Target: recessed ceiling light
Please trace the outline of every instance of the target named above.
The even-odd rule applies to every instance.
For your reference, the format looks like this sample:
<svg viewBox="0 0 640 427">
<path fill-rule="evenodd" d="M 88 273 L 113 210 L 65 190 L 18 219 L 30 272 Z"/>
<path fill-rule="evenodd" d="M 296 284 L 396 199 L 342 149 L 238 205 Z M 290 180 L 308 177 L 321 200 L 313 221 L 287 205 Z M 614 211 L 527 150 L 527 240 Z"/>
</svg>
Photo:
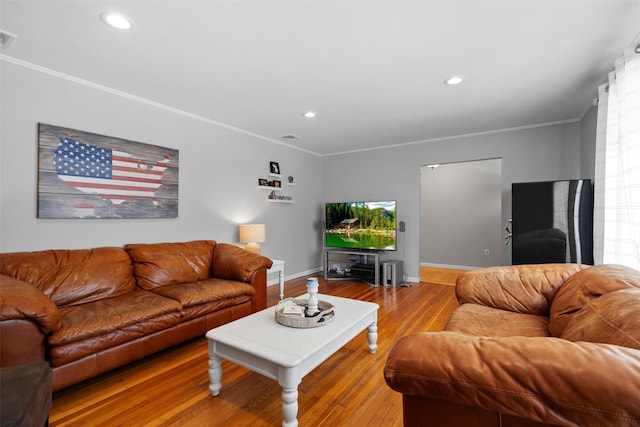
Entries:
<svg viewBox="0 0 640 427">
<path fill-rule="evenodd" d="M 314 118 L 316 117 L 316 113 L 312 111 L 308 111 L 304 113 L 304 117 L 309 118 Z"/>
<path fill-rule="evenodd" d="M 111 27 L 123 30 L 127 30 L 133 28 L 133 21 L 129 18 L 121 14 L 110 12 L 105 12 L 100 15 L 101 20 L 106 24 Z"/>
<path fill-rule="evenodd" d="M 445 80 L 444 83 L 447 85 L 456 85 L 461 83 L 464 81 L 464 77 L 459 75 L 457 76 L 453 76 Z"/>
</svg>

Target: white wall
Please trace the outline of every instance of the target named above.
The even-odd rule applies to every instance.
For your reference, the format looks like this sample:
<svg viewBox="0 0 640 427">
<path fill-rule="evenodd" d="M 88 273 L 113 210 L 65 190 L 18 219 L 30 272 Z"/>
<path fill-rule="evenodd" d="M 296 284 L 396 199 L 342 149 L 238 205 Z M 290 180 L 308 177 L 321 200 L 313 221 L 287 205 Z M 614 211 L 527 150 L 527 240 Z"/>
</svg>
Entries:
<svg viewBox="0 0 640 427">
<path fill-rule="evenodd" d="M 356 199 L 394 199 L 398 201 L 398 219 L 406 222 L 406 232 L 400 236 L 399 253 L 386 256 L 405 260 L 405 271 L 412 280 L 419 278 L 420 167 L 428 164 L 445 163 L 494 158 L 502 158 L 502 222 L 505 226 L 511 214 L 511 183 L 518 182 L 579 178 L 581 165 L 580 144 L 580 122 L 551 125 L 457 137 L 378 150 L 349 153 L 324 157 L 324 201 L 340 201 Z M 511 263 L 510 247 L 502 246 L 502 263 L 506 265 Z"/>
<path fill-rule="evenodd" d="M 2 60 L 0 79 L 0 252 L 54 248 L 83 248 L 132 242 L 179 241 L 193 239 L 213 239 L 223 242 L 237 242 L 237 223 L 262 222 L 267 223 L 267 241 L 262 245 L 265 255 L 286 260 L 286 276 L 308 272 L 322 266 L 321 224 L 323 202 L 357 199 L 392 199 L 398 201 L 398 219 L 406 222 L 406 232 L 399 235 L 399 251 L 386 257 L 405 259 L 405 272 L 413 278 L 419 277 L 420 166 L 433 163 L 445 163 L 502 157 L 503 225 L 510 216 L 510 187 L 512 182 L 579 178 L 581 167 L 580 134 L 581 124 L 577 122 L 450 138 L 378 150 L 319 157 L 167 109 L 161 108 Z M 139 220 L 42 220 L 36 218 L 37 190 L 37 126 L 39 122 L 52 124 L 180 150 L 179 218 L 173 219 Z M 298 185 L 289 191 L 295 198 L 294 205 L 268 204 L 265 191 L 255 189 L 257 178 L 268 173 L 268 161 L 278 161 L 285 175 L 294 175 Z M 503 248 L 502 263 L 510 264 L 510 248 Z M 588 136 L 582 143 L 588 151 L 591 143 Z M 589 164 L 588 155 L 582 161 Z"/>
<path fill-rule="evenodd" d="M 502 159 L 497 159 L 480 160 L 442 164 L 437 167 L 422 166 L 421 175 L 420 264 L 442 266 L 453 268 L 475 268 L 499 265 L 502 263 L 502 237 L 504 228 L 501 222 L 502 202 Z"/>
<path fill-rule="evenodd" d="M 267 240 L 262 246 L 265 255 L 286 261 L 286 276 L 317 268 L 321 245 L 317 224 L 321 219 L 318 208 L 322 192 L 322 158 L 174 111 L 134 100 L 47 73 L 2 61 L 0 80 L 0 252 L 27 251 L 54 248 L 86 248 L 110 245 L 118 246 L 131 242 L 183 241 L 194 239 L 212 239 L 222 242 L 237 243 L 237 223 L 264 222 L 267 227 Z M 177 219 L 127 220 L 76 219 L 70 220 L 37 219 L 37 127 L 40 122 L 176 149 L 180 156 L 179 185 L 179 214 Z M 270 161 L 278 161 L 284 175 L 294 175 L 297 185 L 284 191 L 295 198 L 295 204 L 268 204 L 266 191 L 257 189 L 257 177 L 267 177 Z"/>
</svg>

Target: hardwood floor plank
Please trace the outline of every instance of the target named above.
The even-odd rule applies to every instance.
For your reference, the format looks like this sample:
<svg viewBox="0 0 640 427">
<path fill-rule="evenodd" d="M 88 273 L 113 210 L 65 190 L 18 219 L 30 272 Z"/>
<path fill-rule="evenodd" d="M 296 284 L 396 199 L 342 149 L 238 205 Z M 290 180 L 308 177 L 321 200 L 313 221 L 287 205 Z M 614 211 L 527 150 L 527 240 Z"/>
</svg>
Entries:
<svg viewBox="0 0 640 427">
<path fill-rule="evenodd" d="M 424 266 L 420 266 L 420 281 L 423 282 L 428 283 L 449 284 L 454 285 L 457 278 L 460 274 L 464 273 L 465 270 L 454 269 Z"/>
<path fill-rule="evenodd" d="M 223 361 L 222 391 L 218 397 L 211 397 L 208 388 L 207 341 L 202 337 L 55 393 L 50 418 L 50 426 L 204 426 L 280 426 L 282 421 L 280 386 L 274 381 L 227 361 Z M 380 307 L 378 314 L 378 348 L 376 354 L 369 354 L 365 330 L 301 380 L 298 390 L 299 396 L 299 425 L 335 426 L 402 426 L 402 398 L 385 384 L 382 372 L 387 355 L 396 340 L 407 334 L 441 330 L 457 304 L 453 285 L 422 283 L 407 287 L 374 287 L 359 281 L 327 281 L 319 276 L 319 293 L 376 302 Z M 285 297 L 296 297 L 306 292 L 306 277 L 285 282 Z M 268 306 L 274 306 L 279 301 L 277 285 L 268 287 Z"/>
</svg>

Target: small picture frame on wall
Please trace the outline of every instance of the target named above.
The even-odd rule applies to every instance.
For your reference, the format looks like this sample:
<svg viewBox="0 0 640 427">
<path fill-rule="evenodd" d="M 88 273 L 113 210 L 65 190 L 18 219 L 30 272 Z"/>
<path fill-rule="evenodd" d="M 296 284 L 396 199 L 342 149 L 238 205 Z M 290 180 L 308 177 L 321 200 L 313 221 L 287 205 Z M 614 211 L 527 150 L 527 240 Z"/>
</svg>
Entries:
<svg viewBox="0 0 640 427">
<path fill-rule="evenodd" d="M 281 188 L 281 181 L 279 180 L 274 180 L 273 182 L 273 186 L 276 188 Z"/>
<path fill-rule="evenodd" d="M 273 161 L 271 162 L 270 163 L 270 173 L 279 175 L 280 173 L 280 168 L 278 163 Z"/>
<path fill-rule="evenodd" d="M 260 178 L 259 180 L 258 178 L 259 184 L 259 186 L 268 186 L 268 180 Z"/>
</svg>

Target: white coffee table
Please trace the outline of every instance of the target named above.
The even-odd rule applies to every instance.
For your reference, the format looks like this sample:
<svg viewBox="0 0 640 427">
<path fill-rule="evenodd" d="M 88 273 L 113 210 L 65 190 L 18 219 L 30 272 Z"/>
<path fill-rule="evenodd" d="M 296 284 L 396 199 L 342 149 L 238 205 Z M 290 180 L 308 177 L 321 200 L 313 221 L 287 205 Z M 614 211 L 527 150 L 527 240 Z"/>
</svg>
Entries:
<svg viewBox="0 0 640 427">
<path fill-rule="evenodd" d="M 375 354 L 377 347 L 377 311 L 379 306 L 374 303 L 326 295 L 318 294 L 318 300 L 334 304 L 335 318 L 326 325 L 313 328 L 301 329 L 284 326 L 275 321 L 275 307 L 271 307 L 214 329 L 207 332 L 209 360 L 209 370 L 210 390 L 213 397 L 219 395 L 221 389 L 222 367 L 222 359 L 228 360 L 277 381 L 282 388 L 282 396 L 283 426 L 297 426 L 298 396 L 297 388 L 303 377 L 345 345 L 362 331 L 368 329 L 368 349 L 371 354 Z M 297 298 L 308 299 L 308 294 Z"/>
</svg>

